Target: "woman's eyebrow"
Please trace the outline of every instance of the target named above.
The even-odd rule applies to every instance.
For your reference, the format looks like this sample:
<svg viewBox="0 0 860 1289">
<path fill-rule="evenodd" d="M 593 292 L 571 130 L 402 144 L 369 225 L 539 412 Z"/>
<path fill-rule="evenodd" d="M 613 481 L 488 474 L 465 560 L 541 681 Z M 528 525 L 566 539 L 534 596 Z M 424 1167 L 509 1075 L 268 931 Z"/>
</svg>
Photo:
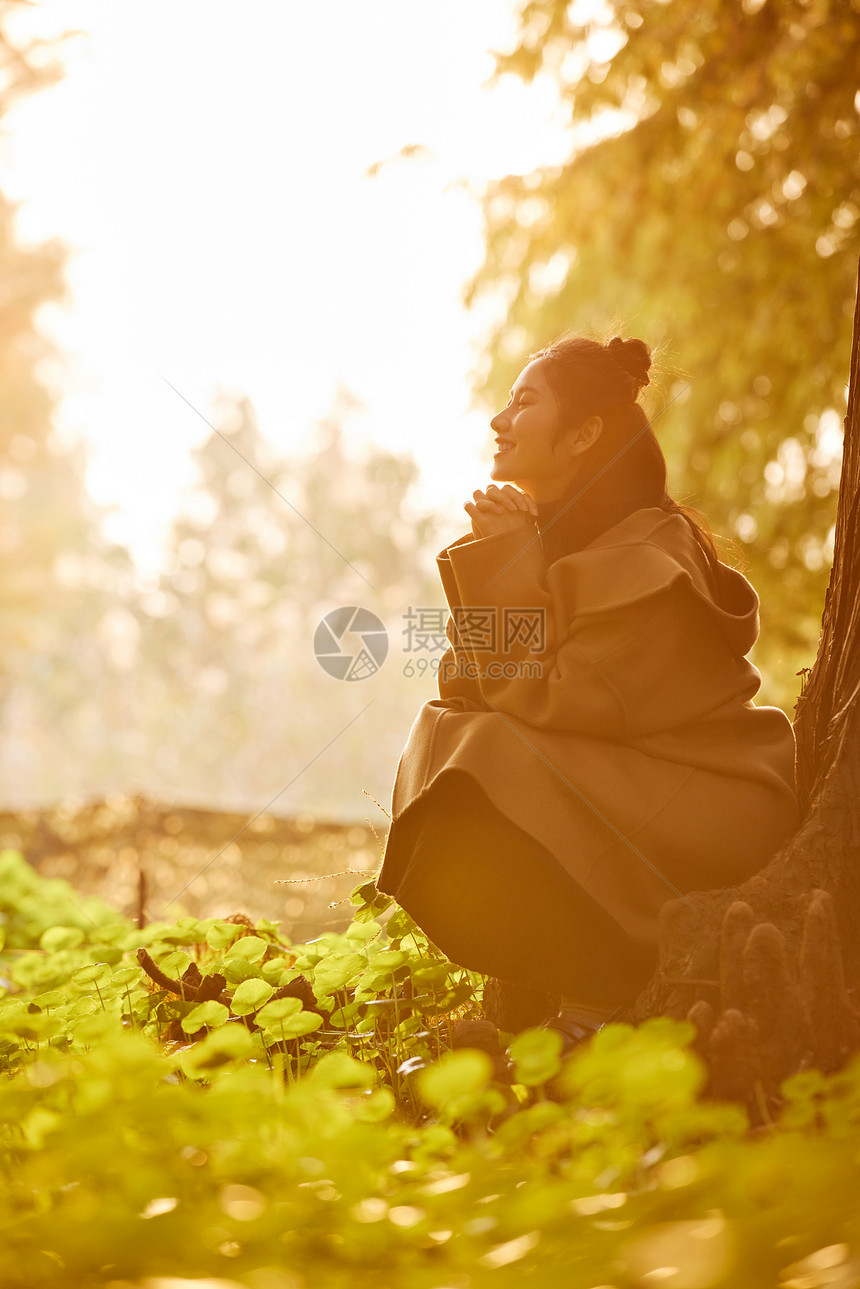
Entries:
<svg viewBox="0 0 860 1289">
<path fill-rule="evenodd" d="M 520 388 L 517 395 L 521 395 L 525 393 L 530 393 L 539 395 L 540 391 L 533 387 L 527 385 Z M 510 392 L 510 397 L 514 397 L 514 391 L 512 388 Z"/>
</svg>

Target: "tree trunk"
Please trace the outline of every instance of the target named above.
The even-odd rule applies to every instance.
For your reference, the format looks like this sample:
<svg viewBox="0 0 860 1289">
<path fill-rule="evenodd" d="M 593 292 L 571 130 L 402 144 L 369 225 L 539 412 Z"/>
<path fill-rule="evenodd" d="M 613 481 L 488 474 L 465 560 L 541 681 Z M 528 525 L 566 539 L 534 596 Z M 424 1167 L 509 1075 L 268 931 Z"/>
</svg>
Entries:
<svg viewBox="0 0 860 1289">
<path fill-rule="evenodd" d="M 797 742 L 796 777 L 804 819 L 794 839 L 763 869 L 740 886 L 690 894 L 688 903 L 674 898 L 662 908 L 660 964 L 654 977 L 635 1004 L 633 1020 L 659 1014 L 692 1019 L 697 1029 L 696 1046 L 709 1065 L 709 1094 L 745 1101 L 755 1122 L 765 1121 L 780 1104 L 779 1086 L 785 1077 L 809 1067 L 832 1072 L 860 1045 L 860 293 L 858 289 L 833 564 L 825 604 L 818 654 L 797 705 L 794 725 Z"/>
</svg>

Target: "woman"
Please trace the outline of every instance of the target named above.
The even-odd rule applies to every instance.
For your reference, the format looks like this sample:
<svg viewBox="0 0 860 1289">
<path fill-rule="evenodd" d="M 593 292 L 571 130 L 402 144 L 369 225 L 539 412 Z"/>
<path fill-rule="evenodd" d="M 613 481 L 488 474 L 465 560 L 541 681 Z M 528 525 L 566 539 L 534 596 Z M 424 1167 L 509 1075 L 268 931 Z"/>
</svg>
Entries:
<svg viewBox="0 0 860 1289">
<path fill-rule="evenodd" d="M 535 355 L 517 378 L 507 407 L 490 421 L 498 442 L 490 486 L 465 505 L 472 531 L 441 552 L 437 562 L 451 614 L 438 675 L 439 698 L 422 706 L 402 754 L 393 788 L 392 821 L 378 887 L 396 898 L 449 957 L 462 965 L 561 999 L 553 1025 L 576 1041 L 632 1001 L 656 969 L 659 906 L 690 891 L 736 884 L 764 865 L 797 825 L 792 727 L 782 710 L 752 704 L 761 676 L 746 657 L 758 634 L 758 599 L 747 579 L 720 561 L 709 532 L 667 494 L 665 459 L 637 397 L 649 380 L 650 352 L 642 340 L 563 338 Z"/>
</svg>

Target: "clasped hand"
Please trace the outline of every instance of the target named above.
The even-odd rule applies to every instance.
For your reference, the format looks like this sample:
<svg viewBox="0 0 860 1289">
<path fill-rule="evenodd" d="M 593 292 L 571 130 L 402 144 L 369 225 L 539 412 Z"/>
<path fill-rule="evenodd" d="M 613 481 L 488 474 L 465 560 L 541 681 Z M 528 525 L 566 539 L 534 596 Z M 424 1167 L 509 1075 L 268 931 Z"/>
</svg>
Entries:
<svg viewBox="0 0 860 1289">
<path fill-rule="evenodd" d="M 486 490 L 475 490 L 472 502 L 464 503 L 464 508 L 469 515 L 472 523 L 473 538 L 489 537 L 515 531 L 533 529 L 537 513 L 537 506 L 533 499 L 511 485 L 505 485 L 502 489 L 491 483 Z"/>
</svg>

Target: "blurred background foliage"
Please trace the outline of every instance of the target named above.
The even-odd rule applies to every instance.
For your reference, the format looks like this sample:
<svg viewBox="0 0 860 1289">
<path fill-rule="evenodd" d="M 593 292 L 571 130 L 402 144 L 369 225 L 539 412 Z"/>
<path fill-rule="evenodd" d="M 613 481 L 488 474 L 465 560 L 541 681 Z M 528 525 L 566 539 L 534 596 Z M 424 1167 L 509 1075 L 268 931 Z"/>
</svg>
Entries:
<svg viewBox="0 0 860 1289">
<path fill-rule="evenodd" d="M 795 673 L 814 658 L 832 543 L 860 232 L 858 145 L 860 7 L 855 0 L 606 0 L 598 7 L 564 0 L 529 0 L 521 5 L 517 43 L 497 59 L 497 75 L 552 75 L 577 145 L 566 165 L 501 179 L 484 196 L 486 257 L 466 296 L 470 304 L 489 294 L 499 301 L 499 318 L 476 381 L 489 406 L 502 405 L 525 356 L 566 328 L 602 335 L 637 334 L 656 347 L 662 378 L 653 391 L 650 414 L 677 400 L 655 424 L 669 460 L 672 494 L 704 510 L 716 531 L 739 542 L 762 601 L 762 638 L 754 656 L 765 677 L 762 698 L 792 710 L 800 685 Z"/>
<path fill-rule="evenodd" d="M 15 239 L 15 207 L 0 192 L 0 430 L 0 597 L 4 611 L 0 656 L 0 780 L 7 798 L 51 791 L 50 766 L 59 767 L 86 747 L 90 770 L 97 770 L 116 755 L 103 736 L 100 712 L 111 710 L 121 724 L 127 684 L 104 666 L 104 645 L 95 628 L 104 615 L 129 596 L 133 567 L 127 551 L 103 539 L 99 513 L 86 492 L 84 451 L 59 442 L 51 424 L 54 401 L 44 374 L 54 353 L 34 321 L 41 306 L 69 299 L 64 274 L 66 251 L 58 240 L 23 246 Z M 50 86 L 63 75 L 57 50 L 36 39 L 23 48 L 10 42 L 3 27 L 16 6 L 0 4 L 0 119 L 21 96 Z M 98 709 L 89 697 L 98 693 Z"/>
<path fill-rule="evenodd" d="M 501 312 L 475 379 L 477 398 L 494 411 L 529 352 L 563 329 L 640 334 L 659 350 L 652 411 L 674 402 L 658 422 L 677 497 L 700 505 L 719 531 L 738 540 L 763 601 L 763 636 L 755 658 L 765 677 L 762 699 L 793 708 L 799 668 L 813 661 L 831 551 L 860 209 L 855 95 L 860 35 L 857 4 L 809 2 L 608 3 L 585 23 L 561 0 L 533 0 L 521 7 L 519 42 L 497 60 L 499 74 L 553 73 L 577 146 L 567 166 L 503 178 L 485 194 L 486 260 L 467 290 L 467 304 L 492 296 Z M 436 693 L 432 669 L 404 677 L 402 657 L 359 687 L 336 682 L 322 672 L 312 652 L 313 631 L 322 614 L 342 604 L 364 604 L 383 617 L 396 656 L 409 606 L 444 604 L 433 561 L 445 522 L 416 503 L 417 466 L 408 454 L 351 448 L 348 426 L 357 403 L 347 389 L 333 390 L 329 414 L 311 430 L 301 457 L 280 458 L 260 432 L 251 402 L 239 392 L 223 390 L 206 414 L 212 432 L 196 453 L 197 483 L 176 517 L 159 576 L 143 576 L 124 548 L 104 538 L 103 513 L 87 496 L 84 450 L 61 442 L 53 427 L 52 350 L 36 323 L 41 306 L 67 300 L 64 247 L 56 241 L 23 246 L 14 237 L 15 206 L 0 196 L 0 501 L 0 588 L 4 626 L 0 656 L 0 804 L 16 809 L 132 791 L 156 800 L 230 811 L 251 808 L 345 820 L 384 819 L 363 793 L 387 805 L 398 754 L 419 704 Z M 12 47 L 3 30 L 14 4 L 0 0 L 0 118 L 19 97 L 52 83 L 62 70 L 40 40 Z"/>
<path fill-rule="evenodd" d="M 398 649 L 406 606 L 444 604 L 435 573 L 436 519 L 413 502 L 418 469 L 411 457 L 376 448 L 355 452 L 348 442 L 349 417 L 358 405 L 347 390 L 334 390 L 329 414 L 309 431 L 306 451 L 297 459 L 278 458 L 258 430 L 253 405 L 241 394 L 222 392 L 206 415 L 212 433 L 194 454 L 197 476 L 168 537 L 160 575 L 142 575 L 125 548 L 104 539 L 104 513 L 86 493 L 86 452 L 59 439 L 52 424 L 57 396 L 51 377 L 55 352 L 37 325 L 41 306 L 68 300 L 63 244 L 19 245 L 14 234 L 15 206 L 0 197 L 0 250 L 2 273 L 0 373 L 0 589 L 4 627 L 0 652 L 0 792 L 3 806 L 24 810 L 65 800 L 69 810 L 95 796 L 117 801 L 116 826 L 123 824 L 127 792 L 228 811 L 263 807 L 272 798 L 275 812 L 358 820 L 370 813 L 384 832 L 386 819 L 364 794 L 367 789 L 386 806 L 397 757 L 415 711 L 435 690 L 430 670 L 408 678 L 390 670 L 364 686 L 345 686 L 323 673 L 312 652 L 315 625 L 327 610 L 356 601 L 373 609 L 389 628 L 392 655 Z M 19 96 L 53 83 L 62 73 L 42 41 L 12 45 L 3 29 L 14 5 L 0 2 L 0 119 Z M 342 731 L 370 699 L 378 704 L 379 718 Z M 279 876 L 280 851 L 269 876 Z"/>
<path fill-rule="evenodd" d="M 221 398 L 212 414 L 213 433 L 194 454 L 200 482 L 173 526 L 164 574 L 128 616 L 123 643 L 136 641 L 137 658 L 130 651 L 123 661 L 135 670 L 144 753 L 138 777 L 165 800 L 180 782 L 184 798 L 212 804 L 264 802 L 300 770 L 370 697 L 387 699 L 383 722 L 361 722 L 336 742 L 277 810 L 311 807 L 332 817 L 362 817 L 369 802 L 360 795 L 363 787 L 383 794 L 387 784 L 374 782 L 368 763 L 388 760 L 392 774 L 401 740 L 421 699 L 415 688 L 382 671 L 366 685 L 346 686 L 324 674 L 312 651 L 316 624 L 330 609 L 358 602 L 372 608 L 388 626 L 392 653 L 398 645 L 399 617 L 407 604 L 440 601 L 433 568 L 435 521 L 409 505 L 418 470 L 410 458 L 374 448 L 358 459 L 347 452 L 343 425 L 348 421 L 350 398 L 341 390 L 301 459 L 277 459 L 259 432 L 251 404 L 244 398 Z"/>
</svg>

